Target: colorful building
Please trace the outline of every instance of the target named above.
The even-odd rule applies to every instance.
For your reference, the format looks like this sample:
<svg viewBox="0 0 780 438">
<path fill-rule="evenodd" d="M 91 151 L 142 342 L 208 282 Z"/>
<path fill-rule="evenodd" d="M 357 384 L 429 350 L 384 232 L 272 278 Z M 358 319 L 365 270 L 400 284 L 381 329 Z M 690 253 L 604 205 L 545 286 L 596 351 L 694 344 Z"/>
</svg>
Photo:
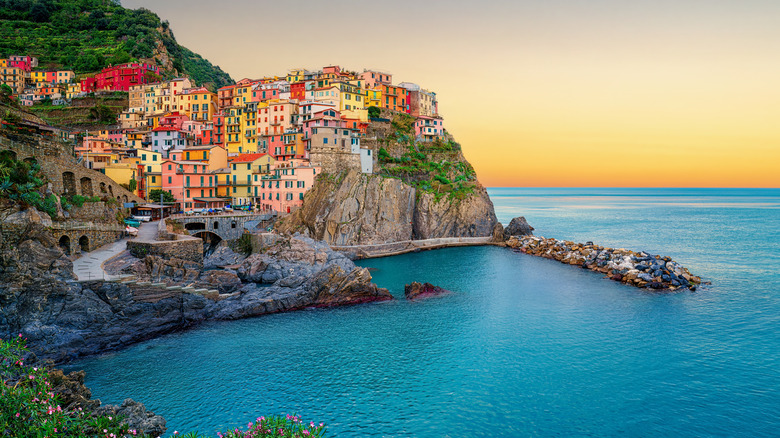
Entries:
<svg viewBox="0 0 780 438">
<path fill-rule="evenodd" d="M 158 66 L 150 64 L 130 63 L 122 65 L 107 67 L 93 77 L 81 81 L 82 87 L 82 91 L 86 92 L 105 91 L 129 91 L 132 86 L 150 83 L 159 79 L 160 72 Z"/>
<path fill-rule="evenodd" d="M 252 154 L 242 154 L 234 158 L 230 163 L 231 178 L 230 182 L 231 190 L 231 195 L 234 205 L 244 205 L 253 204 L 255 190 L 253 183 L 259 181 L 260 177 L 254 177 L 254 175 L 267 174 L 270 170 L 270 166 L 276 161 L 267 154 L 256 153 Z"/>
<path fill-rule="evenodd" d="M 166 160 L 161 163 L 162 171 L 162 188 L 174 196 L 178 208 L 185 211 L 196 209 L 220 207 L 224 205 L 224 200 L 216 199 L 217 184 L 214 175 L 208 172 L 206 163 L 195 161 L 180 161 Z"/>
<path fill-rule="evenodd" d="M 315 178 L 321 169 L 315 166 L 311 166 L 307 160 L 291 160 L 283 162 L 276 162 L 271 168 L 271 173 L 261 177 L 259 186 L 256 184 L 255 203 L 262 210 L 289 213 L 302 206 L 305 193 L 313 186 Z"/>
</svg>

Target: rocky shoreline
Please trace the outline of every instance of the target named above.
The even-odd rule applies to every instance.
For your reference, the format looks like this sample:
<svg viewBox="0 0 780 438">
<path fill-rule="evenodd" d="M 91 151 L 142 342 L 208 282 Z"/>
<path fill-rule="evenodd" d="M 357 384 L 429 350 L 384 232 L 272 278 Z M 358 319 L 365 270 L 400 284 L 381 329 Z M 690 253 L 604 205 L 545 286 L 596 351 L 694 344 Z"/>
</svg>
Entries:
<svg viewBox="0 0 780 438">
<path fill-rule="evenodd" d="M 672 291 L 684 288 L 695 290 L 702 281 L 700 277 L 692 275 L 687 269 L 668 257 L 623 249 L 617 249 L 596 245 L 591 242 L 579 243 L 548 238 L 525 235 L 523 236 L 511 236 L 506 242 L 507 247 L 514 249 L 523 253 L 555 260 L 566 264 L 578 266 L 593 271 L 605 274 L 607 278 L 641 288 Z"/>
</svg>

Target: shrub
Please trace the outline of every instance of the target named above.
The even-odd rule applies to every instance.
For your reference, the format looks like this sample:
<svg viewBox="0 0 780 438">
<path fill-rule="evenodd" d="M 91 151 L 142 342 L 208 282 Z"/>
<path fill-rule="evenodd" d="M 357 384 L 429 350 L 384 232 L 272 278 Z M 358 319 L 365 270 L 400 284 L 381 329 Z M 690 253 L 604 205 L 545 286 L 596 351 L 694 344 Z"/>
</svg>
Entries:
<svg viewBox="0 0 780 438">
<path fill-rule="evenodd" d="M 54 437 L 71 437 L 104 436 L 126 437 L 135 436 L 135 432 L 122 423 L 120 418 L 93 415 L 80 409 L 72 412 L 65 411 L 61 408 L 59 396 L 54 393 L 45 368 L 26 366 L 22 358 L 27 351 L 26 342 L 21 335 L 9 340 L 0 340 L 0 429 L 5 435 L 11 432 L 12 436 L 21 438 Z"/>
</svg>

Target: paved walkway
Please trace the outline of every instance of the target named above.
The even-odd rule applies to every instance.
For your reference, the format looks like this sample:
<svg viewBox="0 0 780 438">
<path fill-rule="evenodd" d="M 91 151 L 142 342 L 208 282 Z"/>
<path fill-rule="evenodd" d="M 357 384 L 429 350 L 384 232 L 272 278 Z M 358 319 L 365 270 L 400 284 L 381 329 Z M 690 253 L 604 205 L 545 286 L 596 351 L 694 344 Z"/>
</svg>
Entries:
<svg viewBox="0 0 780 438">
<path fill-rule="evenodd" d="M 102 266 L 105 261 L 117 255 L 126 250 L 126 242 L 132 239 L 124 238 L 111 244 L 105 245 L 95 250 L 84 254 L 73 262 L 73 270 L 76 275 L 78 281 L 103 280 L 113 280 L 122 277 L 108 274 L 103 270 Z M 138 239 L 149 240 L 155 240 L 157 231 L 157 222 L 143 223 L 139 228 Z"/>
<path fill-rule="evenodd" d="M 344 246 L 331 245 L 331 249 L 338 251 L 350 252 L 354 254 L 356 258 L 376 258 L 402 254 L 415 251 L 435 249 L 450 247 L 473 246 L 496 245 L 498 243 L 493 242 L 491 237 L 454 237 L 452 238 L 438 238 L 419 240 L 411 240 L 379 244 L 375 244 Z"/>
</svg>

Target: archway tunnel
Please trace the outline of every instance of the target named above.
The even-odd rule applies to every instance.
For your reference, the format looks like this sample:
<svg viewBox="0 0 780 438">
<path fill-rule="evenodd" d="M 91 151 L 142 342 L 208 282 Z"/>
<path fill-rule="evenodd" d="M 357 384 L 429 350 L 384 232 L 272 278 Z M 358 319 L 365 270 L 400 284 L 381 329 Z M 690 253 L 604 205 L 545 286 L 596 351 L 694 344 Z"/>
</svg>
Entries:
<svg viewBox="0 0 780 438">
<path fill-rule="evenodd" d="M 192 236 L 196 237 L 201 238 L 203 242 L 203 253 L 204 257 L 211 255 L 211 254 L 223 240 L 220 236 L 215 233 L 208 231 L 199 231 Z"/>
</svg>

